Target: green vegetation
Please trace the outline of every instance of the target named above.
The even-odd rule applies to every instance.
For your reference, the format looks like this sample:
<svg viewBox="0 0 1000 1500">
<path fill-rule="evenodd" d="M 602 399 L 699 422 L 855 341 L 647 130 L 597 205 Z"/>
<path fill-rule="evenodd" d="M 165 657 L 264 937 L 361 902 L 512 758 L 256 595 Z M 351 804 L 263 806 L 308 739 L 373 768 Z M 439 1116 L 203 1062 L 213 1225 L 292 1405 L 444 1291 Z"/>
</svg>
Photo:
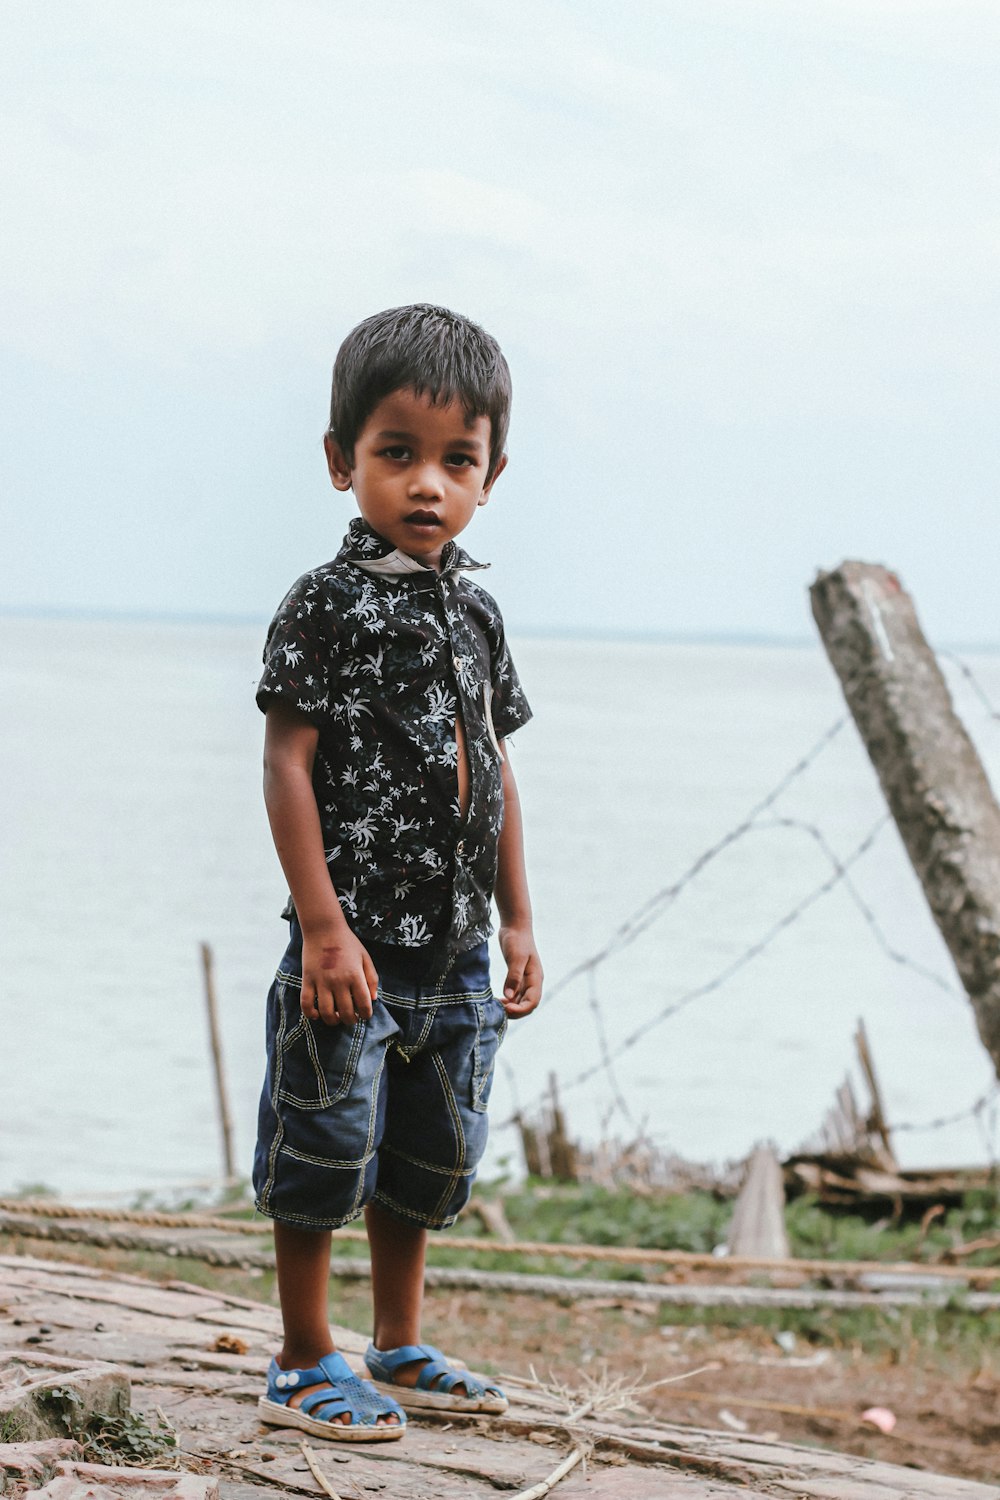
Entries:
<svg viewBox="0 0 1000 1500">
<path fill-rule="evenodd" d="M 89 1462 L 130 1467 L 173 1467 L 177 1457 L 177 1435 L 163 1417 L 157 1414 L 153 1421 L 141 1413 L 127 1408 L 118 1414 L 100 1415 L 91 1413 L 86 1419 L 82 1414 L 83 1401 L 72 1387 L 53 1387 L 40 1400 L 68 1436 L 79 1442 Z"/>
<path fill-rule="evenodd" d="M 643 1196 L 591 1186 L 559 1185 L 529 1181 L 516 1189 L 487 1184 L 480 1190 L 485 1198 L 501 1196 L 506 1216 L 517 1239 L 603 1246 L 625 1246 L 707 1253 L 724 1243 L 733 1205 L 706 1192 Z M 996 1233 L 1000 1222 L 1000 1191 L 969 1193 L 960 1207 L 950 1209 L 924 1229 L 918 1221 L 871 1221 L 857 1214 L 830 1211 L 812 1197 L 796 1198 L 785 1210 L 792 1257 L 876 1261 L 923 1261 L 930 1264 L 955 1247 Z M 484 1233 L 480 1220 L 468 1213 L 451 1232 L 474 1241 Z M 1000 1246 L 962 1258 L 973 1267 L 997 1265 L 1000 1280 Z M 509 1269 L 535 1269 L 541 1257 L 491 1257 Z M 434 1264 L 469 1263 L 465 1253 L 435 1250 L 431 1239 Z M 344 1253 L 358 1255 L 358 1245 L 345 1245 Z M 623 1268 L 602 1271 L 620 1278 Z M 586 1263 L 572 1261 L 572 1265 L 582 1273 Z"/>
<path fill-rule="evenodd" d="M 0 1444 L 15 1443 L 21 1441 L 22 1431 L 22 1424 L 14 1413 L 7 1413 L 0 1416 Z"/>
</svg>

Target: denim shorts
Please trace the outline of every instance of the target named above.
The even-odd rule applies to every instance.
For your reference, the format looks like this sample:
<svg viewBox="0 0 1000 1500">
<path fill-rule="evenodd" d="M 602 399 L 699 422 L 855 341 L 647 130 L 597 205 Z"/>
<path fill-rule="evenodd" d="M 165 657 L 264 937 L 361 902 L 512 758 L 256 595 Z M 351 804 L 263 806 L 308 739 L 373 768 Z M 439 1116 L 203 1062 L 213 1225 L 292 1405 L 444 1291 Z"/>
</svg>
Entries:
<svg viewBox="0 0 1000 1500">
<path fill-rule="evenodd" d="M 371 1018 L 349 1027 L 305 1019 L 300 1008 L 302 932 L 293 920 L 289 945 L 270 991 L 267 1008 L 267 1073 L 261 1097 L 253 1177 L 258 1211 L 270 1217 L 309 1229 L 330 1229 L 355 1219 L 369 1201 L 408 1221 L 430 1228 L 448 1228 L 467 1201 L 487 1137 L 487 1108 L 497 1050 L 506 1028 L 506 1014 L 490 988 L 488 949 L 485 942 L 457 958 L 443 978 L 423 977 L 418 949 L 409 964 L 406 950 L 393 950 L 392 967 L 380 954 L 378 993 Z"/>
</svg>

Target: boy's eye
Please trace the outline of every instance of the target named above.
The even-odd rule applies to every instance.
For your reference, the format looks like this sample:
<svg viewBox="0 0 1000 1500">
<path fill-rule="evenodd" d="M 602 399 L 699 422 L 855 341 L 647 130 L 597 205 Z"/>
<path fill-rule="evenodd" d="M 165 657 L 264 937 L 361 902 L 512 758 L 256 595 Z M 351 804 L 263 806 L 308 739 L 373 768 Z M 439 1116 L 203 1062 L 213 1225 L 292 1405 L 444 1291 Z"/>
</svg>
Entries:
<svg viewBox="0 0 1000 1500">
<path fill-rule="evenodd" d="M 406 460 L 410 455 L 410 450 L 406 445 L 398 444 L 394 444 L 386 447 L 381 451 L 381 455 L 393 460 Z"/>
<path fill-rule="evenodd" d="M 473 467 L 475 463 L 474 457 L 467 453 L 456 453 L 448 455 L 446 462 L 451 466 L 462 467 Z"/>
</svg>

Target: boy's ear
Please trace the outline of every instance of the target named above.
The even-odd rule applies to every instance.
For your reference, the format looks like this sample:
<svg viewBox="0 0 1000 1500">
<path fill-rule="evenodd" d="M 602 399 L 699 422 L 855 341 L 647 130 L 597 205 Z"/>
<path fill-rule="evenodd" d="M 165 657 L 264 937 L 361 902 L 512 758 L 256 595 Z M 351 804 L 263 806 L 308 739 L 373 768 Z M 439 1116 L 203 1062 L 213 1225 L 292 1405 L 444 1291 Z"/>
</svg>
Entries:
<svg viewBox="0 0 1000 1500">
<path fill-rule="evenodd" d="M 508 458 L 505 453 L 501 457 L 492 476 L 483 491 L 478 503 L 480 505 L 486 504 L 490 497 L 493 486 L 507 465 Z"/>
<path fill-rule="evenodd" d="M 335 488 L 341 491 L 349 491 L 352 487 L 351 467 L 339 443 L 328 432 L 324 437 L 324 445 L 330 478 Z"/>
</svg>

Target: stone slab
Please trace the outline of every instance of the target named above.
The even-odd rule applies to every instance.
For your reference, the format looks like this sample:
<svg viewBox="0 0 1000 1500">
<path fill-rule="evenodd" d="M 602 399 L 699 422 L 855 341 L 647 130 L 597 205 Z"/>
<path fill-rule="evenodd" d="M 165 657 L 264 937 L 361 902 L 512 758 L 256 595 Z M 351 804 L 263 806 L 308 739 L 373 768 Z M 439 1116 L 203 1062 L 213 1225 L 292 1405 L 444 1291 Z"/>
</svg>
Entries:
<svg viewBox="0 0 1000 1500">
<path fill-rule="evenodd" d="M 14 1352 L 0 1357 L 0 1418 L 21 1442 L 65 1436 L 65 1414 L 69 1404 L 57 1394 L 63 1390 L 72 1390 L 79 1404 L 73 1403 L 73 1419 L 86 1423 L 89 1417 L 119 1415 L 128 1410 L 130 1403 L 130 1386 L 128 1374 L 118 1366 L 105 1362 L 79 1363 L 56 1356 L 48 1358 L 31 1351 L 26 1354 Z"/>
</svg>

